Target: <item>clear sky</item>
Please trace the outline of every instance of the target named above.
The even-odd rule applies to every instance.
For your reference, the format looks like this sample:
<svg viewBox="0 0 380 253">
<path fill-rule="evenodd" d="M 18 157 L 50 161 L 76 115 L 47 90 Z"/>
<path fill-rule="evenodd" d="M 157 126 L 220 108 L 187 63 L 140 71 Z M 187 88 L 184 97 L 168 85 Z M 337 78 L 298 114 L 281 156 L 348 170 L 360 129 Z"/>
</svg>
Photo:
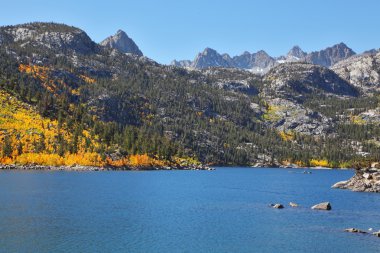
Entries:
<svg viewBox="0 0 380 253">
<path fill-rule="evenodd" d="M 278 56 L 284 54 L 294 45 L 298 45 L 306 51 L 318 50 L 343 41 L 357 52 L 380 47 L 380 0 L 214 0 L 104 0 L 100 1 L 74 0 L 0 0 L 1 13 L 0 18 L 0 25 L 9 25 L 35 21 L 52 21 L 71 25 L 84 29 L 94 41 L 98 42 L 120 29 L 124 30 L 138 45 L 145 55 L 161 63 L 168 63 L 174 59 L 193 59 L 195 55 L 206 47 L 214 48 L 219 52 L 234 55 L 247 51 L 253 52 L 263 49 L 273 56 Z"/>
</svg>

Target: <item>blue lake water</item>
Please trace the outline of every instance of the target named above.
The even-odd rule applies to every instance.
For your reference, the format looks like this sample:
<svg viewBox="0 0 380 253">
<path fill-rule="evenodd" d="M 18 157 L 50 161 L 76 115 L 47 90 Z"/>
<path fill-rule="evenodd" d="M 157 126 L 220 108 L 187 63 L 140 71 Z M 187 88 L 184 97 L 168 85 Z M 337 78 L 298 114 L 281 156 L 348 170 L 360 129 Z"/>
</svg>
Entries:
<svg viewBox="0 0 380 253">
<path fill-rule="evenodd" d="M 161 171 L 139 172 L 60 172 L 26 171 L 0 171 L 0 252 L 131 252 L 135 253 L 178 252 L 213 252 L 217 253 L 230 252 L 238 253 L 243 252 L 380 252 L 380 239 L 370 235 L 360 235 L 341 232 L 347 227 L 380 230 L 380 194 L 358 193 L 330 188 L 333 183 L 347 179 L 353 175 L 352 171 L 313 170 L 313 174 L 301 174 L 299 169 L 218 168 L 216 171 Z M 329 212 L 310 210 L 311 205 L 324 201 L 331 201 L 333 210 Z M 278 210 L 267 207 L 271 203 L 286 203 L 286 209 Z M 290 201 L 299 203 L 302 207 L 296 208 L 287 207 Z"/>
</svg>

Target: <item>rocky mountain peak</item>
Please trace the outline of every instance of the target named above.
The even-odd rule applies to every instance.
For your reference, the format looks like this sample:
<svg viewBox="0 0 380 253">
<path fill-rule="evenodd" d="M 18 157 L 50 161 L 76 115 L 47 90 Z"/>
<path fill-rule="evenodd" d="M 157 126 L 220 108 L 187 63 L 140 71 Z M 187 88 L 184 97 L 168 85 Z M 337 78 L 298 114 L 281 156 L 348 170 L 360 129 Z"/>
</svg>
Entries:
<svg viewBox="0 0 380 253">
<path fill-rule="evenodd" d="M 306 56 L 307 53 L 303 51 L 300 47 L 296 45 L 297 46 L 295 46 L 291 49 L 290 50 L 287 55 L 289 57 L 294 57 L 300 59 Z"/>
<path fill-rule="evenodd" d="M 269 56 L 266 52 L 267 51 L 261 50 L 259 50 L 256 54 L 256 55 Z"/>
<path fill-rule="evenodd" d="M 123 30 L 119 29 L 116 33 L 116 34 L 107 38 L 100 43 L 100 45 L 114 49 L 116 49 L 123 53 L 127 53 L 137 55 L 139 56 L 143 56 L 143 54 L 136 44 Z"/>
<path fill-rule="evenodd" d="M 208 47 L 204 49 L 202 53 L 202 55 L 206 56 L 207 55 L 217 55 L 218 53 L 217 51 L 211 48 Z"/>
<path fill-rule="evenodd" d="M 380 51 L 377 49 L 369 49 L 371 50 L 367 50 L 362 53 L 365 54 L 370 54 L 370 55 L 378 53 Z M 1 41 L 1 37 L 0 39 Z"/>
<path fill-rule="evenodd" d="M 196 58 L 195 58 L 193 62 L 192 67 L 200 69 L 211 67 L 231 67 L 231 63 L 229 62 L 229 58 L 220 54 L 215 50 L 211 48 L 207 47 L 208 48 L 205 48 L 203 52 L 198 54 Z"/>
<path fill-rule="evenodd" d="M 348 47 L 345 43 L 342 42 L 338 44 L 333 46 L 332 49 L 333 52 L 335 50 L 336 55 L 338 56 L 347 58 L 351 56 L 356 54 L 352 49 Z"/>
<path fill-rule="evenodd" d="M 335 45 L 331 47 L 326 48 L 326 49 L 308 54 L 305 58 L 306 61 L 314 64 L 321 65 L 327 67 L 329 67 L 340 61 L 348 58 L 356 54 L 352 49 L 348 47 L 345 43 L 341 42 L 341 43 Z"/>
<path fill-rule="evenodd" d="M 123 30 L 119 29 L 118 31 L 117 29 L 116 35 L 125 36 L 129 37 L 127 35 Z"/>
</svg>

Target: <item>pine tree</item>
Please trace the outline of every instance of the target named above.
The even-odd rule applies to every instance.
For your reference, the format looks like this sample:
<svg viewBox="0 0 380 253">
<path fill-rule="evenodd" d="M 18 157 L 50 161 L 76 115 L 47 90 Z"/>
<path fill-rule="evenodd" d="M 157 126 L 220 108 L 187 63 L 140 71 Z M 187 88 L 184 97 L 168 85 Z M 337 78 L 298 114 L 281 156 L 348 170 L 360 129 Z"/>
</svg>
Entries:
<svg viewBox="0 0 380 253">
<path fill-rule="evenodd" d="M 2 156 L 5 157 L 10 157 L 12 155 L 13 149 L 10 137 L 9 136 L 5 136 L 4 140 Z"/>
</svg>

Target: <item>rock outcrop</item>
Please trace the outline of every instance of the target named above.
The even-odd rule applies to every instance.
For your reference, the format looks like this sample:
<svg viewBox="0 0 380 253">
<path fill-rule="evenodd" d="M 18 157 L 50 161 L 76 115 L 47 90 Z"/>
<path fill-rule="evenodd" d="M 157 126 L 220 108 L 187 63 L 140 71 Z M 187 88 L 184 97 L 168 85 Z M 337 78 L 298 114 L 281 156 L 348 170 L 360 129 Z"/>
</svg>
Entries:
<svg viewBox="0 0 380 253">
<path fill-rule="evenodd" d="M 364 192 L 375 192 L 379 193 L 380 191 L 380 169 L 374 168 L 370 168 L 372 169 L 358 169 L 355 174 L 352 178 L 346 181 L 342 181 L 335 184 L 331 187 L 334 188 L 345 189 L 349 189 L 353 191 Z"/>
<path fill-rule="evenodd" d="M 295 132 L 300 133 L 306 135 L 323 135 L 330 131 L 333 125 L 331 119 L 319 113 L 306 108 L 302 105 L 286 99 L 279 98 L 269 99 L 268 102 L 269 107 L 264 116 L 268 124 L 272 127 L 276 129 L 280 132 L 288 133 Z"/>
<path fill-rule="evenodd" d="M 305 63 L 297 63 L 284 63 L 270 70 L 265 76 L 264 81 L 268 83 L 268 88 L 276 91 L 276 93 L 280 93 L 291 90 L 295 94 L 314 94 L 323 92 L 335 95 L 358 96 L 358 91 L 350 83 L 340 77 L 330 69 L 321 66 Z"/>
<path fill-rule="evenodd" d="M 0 27 L 0 40 L 5 44 L 10 43 L 17 44 L 22 48 L 38 48 L 43 47 L 46 49 L 56 52 L 63 53 L 74 52 L 80 54 L 87 54 L 99 52 L 99 46 L 91 40 L 89 36 L 82 30 L 74 27 L 53 23 L 41 23 L 37 22 L 35 23 L 31 23 L 13 26 Z"/>
<path fill-rule="evenodd" d="M 368 54 L 366 53 L 349 58 L 336 64 L 331 69 L 336 73 L 342 78 L 364 91 L 380 91 L 380 52 L 375 52 L 372 54 Z"/>
</svg>

